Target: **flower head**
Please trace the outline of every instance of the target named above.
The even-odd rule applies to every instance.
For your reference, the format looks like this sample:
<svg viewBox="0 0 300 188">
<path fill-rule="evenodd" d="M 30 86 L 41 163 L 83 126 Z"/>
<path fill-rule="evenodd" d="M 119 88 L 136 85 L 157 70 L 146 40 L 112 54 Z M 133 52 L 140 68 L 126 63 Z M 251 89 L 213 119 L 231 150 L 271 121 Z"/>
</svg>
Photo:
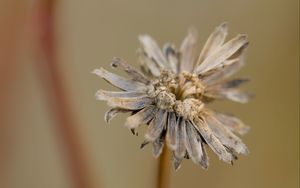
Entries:
<svg viewBox="0 0 300 188">
<path fill-rule="evenodd" d="M 154 156 L 159 157 L 165 144 L 173 152 L 173 162 L 175 169 L 179 168 L 183 158 L 190 158 L 195 163 L 200 165 L 204 168 L 208 168 L 208 160 L 205 145 L 209 146 L 223 161 L 231 163 L 237 158 L 236 154 L 247 154 L 248 150 L 244 143 L 234 133 L 245 134 L 249 128 L 241 122 L 238 118 L 211 110 L 206 106 L 211 102 L 217 99 L 224 99 L 244 103 L 252 96 L 237 89 L 239 85 L 249 80 L 246 79 L 229 79 L 229 77 L 239 70 L 244 64 L 244 53 L 248 43 L 247 35 L 239 35 L 227 42 L 225 40 L 227 33 L 227 24 L 224 23 L 214 29 L 197 59 L 195 55 L 195 46 L 198 32 L 190 28 L 178 51 L 172 44 L 166 44 L 161 51 L 156 42 L 149 35 L 141 35 L 139 39 L 143 48 L 139 52 L 142 73 L 119 58 L 113 58 L 112 67 L 118 67 L 128 73 L 129 79 L 114 74 L 102 68 L 92 71 L 97 75 L 122 91 L 111 91 L 99 90 L 96 94 L 97 100 L 106 100 L 111 108 L 105 115 L 105 120 L 108 122 L 119 113 L 131 113 L 124 125 L 135 133 L 137 128 L 145 123 L 148 127 L 141 148 L 152 142 Z"/>
</svg>

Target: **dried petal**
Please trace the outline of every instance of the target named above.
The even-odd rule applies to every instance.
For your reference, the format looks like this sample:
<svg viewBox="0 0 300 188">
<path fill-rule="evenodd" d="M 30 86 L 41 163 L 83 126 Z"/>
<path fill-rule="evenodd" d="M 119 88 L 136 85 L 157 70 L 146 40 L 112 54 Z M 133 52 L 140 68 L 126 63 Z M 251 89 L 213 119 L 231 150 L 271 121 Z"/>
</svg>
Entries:
<svg viewBox="0 0 300 188">
<path fill-rule="evenodd" d="M 202 159 L 200 163 L 203 168 L 206 169 L 208 168 L 209 164 L 208 154 L 207 153 L 205 148 L 204 143 L 205 142 L 201 141 L 201 145 L 203 156 L 202 154 Z"/>
<path fill-rule="evenodd" d="M 164 142 L 163 138 L 159 138 L 155 140 L 152 145 L 153 145 L 153 149 L 152 152 L 154 157 L 157 158 L 159 157 L 162 152 L 164 144 Z"/>
<path fill-rule="evenodd" d="M 140 145 L 140 149 L 142 149 L 151 142 L 148 142 L 150 141 L 144 140 L 142 144 Z"/>
<path fill-rule="evenodd" d="M 250 129 L 250 127 L 245 125 L 241 120 L 233 116 L 214 112 L 215 116 L 220 122 L 230 130 L 242 135 L 247 133 Z"/>
<path fill-rule="evenodd" d="M 119 92 L 111 91 L 99 90 L 96 92 L 96 96 L 97 100 L 109 100 L 113 98 L 124 98 L 141 97 L 146 96 L 146 94 L 145 92 L 135 91 L 123 91 Z"/>
<path fill-rule="evenodd" d="M 243 78 L 236 78 L 231 80 L 219 82 L 212 85 L 207 86 L 206 88 L 206 92 L 208 93 L 212 92 L 213 93 L 222 93 L 221 89 L 222 90 L 226 90 L 225 92 L 230 89 L 235 89 L 241 85 L 249 81 L 249 79 Z"/>
<path fill-rule="evenodd" d="M 194 121 L 194 125 L 203 137 L 206 142 L 214 152 L 218 155 L 220 159 L 226 162 L 231 163 L 231 162 L 234 158 L 232 154 L 228 152 L 228 151 L 216 137 L 208 126 L 205 121 L 200 120 L 199 118 L 195 118 Z"/>
<path fill-rule="evenodd" d="M 141 124 L 149 122 L 154 117 L 155 113 L 157 110 L 157 108 L 153 106 L 148 106 L 150 107 L 146 107 L 133 115 L 128 117 L 125 122 L 124 126 L 131 129 L 135 129 L 139 127 Z"/>
<path fill-rule="evenodd" d="M 139 82 L 134 81 L 126 79 L 110 72 L 102 68 L 98 69 L 96 69 L 91 73 L 93 73 L 101 77 L 108 82 L 118 88 L 127 91 L 147 91 L 148 89 L 145 85 Z"/>
<path fill-rule="evenodd" d="M 150 72 L 151 76 L 159 77 L 160 75 L 160 69 L 155 62 L 148 57 L 147 56 L 144 52 L 140 50 L 141 51 L 138 51 L 139 58 L 141 65 L 142 70 L 149 75 Z"/>
<path fill-rule="evenodd" d="M 248 92 L 244 92 L 234 88 L 233 89 L 229 88 L 230 89 L 222 88 L 214 88 L 207 91 L 206 90 L 205 96 L 210 98 L 217 99 L 225 99 L 230 100 L 236 102 L 243 103 L 247 103 L 252 97 L 253 99 L 253 94 L 252 94 Z"/>
<path fill-rule="evenodd" d="M 206 113 L 205 117 L 204 117 L 208 125 L 213 132 L 216 136 L 222 143 L 224 145 L 228 147 L 233 149 L 235 152 L 244 154 L 244 155 L 248 153 L 248 150 L 246 146 L 241 140 L 240 138 L 239 138 L 235 135 L 228 129 L 210 113 Z"/>
<path fill-rule="evenodd" d="M 220 83 L 221 87 L 229 89 L 227 88 L 234 88 L 238 87 L 242 84 L 247 83 L 245 82 L 249 82 L 249 79 L 245 78 L 236 78 L 238 79 L 233 79 L 225 82 L 221 84 Z"/>
<path fill-rule="evenodd" d="M 147 131 L 145 135 L 145 139 L 152 142 L 154 141 L 159 137 L 163 130 L 166 122 L 167 116 L 167 112 L 164 110 L 159 110 L 153 119 L 150 123 L 148 127 Z"/>
<path fill-rule="evenodd" d="M 186 151 L 185 145 L 186 135 L 186 123 L 184 119 L 182 118 L 180 118 L 180 119 L 177 126 L 176 127 L 176 149 L 174 153 L 176 158 L 179 159 L 179 160 L 184 158 Z"/>
<path fill-rule="evenodd" d="M 220 89 L 219 95 L 222 99 L 223 98 L 237 102 L 243 103 L 247 103 L 252 97 L 253 99 L 253 95 L 252 94 L 248 92 L 244 92 L 236 89 L 222 89 L 221 91 Z"/>
<path fill-rule="evenodd" d="M 197 138 L 197 134 L 198 134 L 193 125 L 188 121 L 186 123 L 186 138 L 185 145 L 189 155 L 193 162 L 199 165 L 202 160 L 203 155 L 202 150 L 201 140 L 198 140 Z"/>
<path fill-rule="evenodd" d="M 128 110 L 119 108 L 113 108 L 111 109 L 105 113 L 104 118 L 107 123 L 109 123 L 117 114 L 122 113 L 130 112 L 132 110 Z"/>
<path fill-rule="evenodd" d="M 164 53 L 170 65 L 171 70 L 175 73 L 178 73 L 178 54 L 175 49 L 174 46 L 169 43 L 168 43 L 164 45 L 163 50 Z"/>
<path fill-rule="evenodd" d="M 124 61 L 125 60 L 115 57 L 114 57 L 112 61 L 112 65 L 113 67 L 117 67 L 119 66 L 126 71 L 128 75 L 132 77 L 134 81 L 137 81 L 145 84 L 148 85 L 150 81 L 149 80 L 148 78 L 147 78 L 141 73 L 137 70 L 135 69 Z"/>
<path fill-rule="evenodd" d="M 166 59 L 162 53 L 162 52 L 157 44 L 150 36 L 146 35 L 140 35 L 139 38 L 140 41 L 143 46 L 144 49 L 148 57 L 151 59 L 153 58 L 153 59 L 159 67 L 163 69 L 164 68 L 168 68 L 169 66 Z"/>
<path fill-rule="evenodd" d="M 202 82 L 207 85 L 211 85 L 220 81 L 225 80 L 237 72 L 243 67 L 245 63 L 244 58 L 244 53 L 243 55 L 244 50 L 241 50 L 239 56 L 235 58 L 237 61 L 230 64 L 228 62 L 226 66 L 216 69 L 213 70 L 213 74 L 211 74 L 203 78 Z"/>
<path fill-rule="evenodd" d="M 186 71 L 190 72 L 192 69 L 194 65 L 195 55 L 195 48 L 197 40 L 197 32 L 194 28 L 190 28 L 188 31 L 188 35 L 186 37 L 183 41 L 180 48 L 181 57 L 180 64 L 180 71 Z"/>
<path fill-rule="evenodd" d="M 168 115 L 168 120 L 167 133 L 166 137 L 167 141 L 167 143 L 170 149 L 175 150 L 176 148 L 176 126 L 178 126 L 176 121 L 176 117 L 175 113 L 171 112 L 169 112 Z"/>
<path fill-rule="evenodd" d="M 248 40 L 246 35 L 238 35 L 238 36 L 231 40 L 225 44 L 219 49 L 214 53 L 205 59 L 202 64 L 201 64 L 196 68 L 195 72 L 198 74 L 200 74 L 208 71 L 215 68 L 221 67 L 223 66 L 225 61 L 228 59 L 240 49 L 247 45 L 248 44 Z"/>
<path fill-rule="evenodd" d="M 181 163 L 183 158 L 178 159 L 175 155 L 174 153 L 173 156 L 174 154 L 173 159 L 173 165 L 176 172 L 181 166 Z"/>
<path fill-rule="evenodd" d="M 220 48 L 224 42 L 227 35 L 228 31 L 227 23 L 225 22 L 215 28 L 214 32 L 210 35 L 203 48 L 196 64 L 197 65 L 201 64 L 205 59 Z"/>
<path fill-rule="evenodd" d="M 153 100 L 152 98 L 146 97 L 133 97 L 131 98 L 113 98 L 109 100 L 108 101 L 108 105 L 112 107 L 116 107 L 126 109 L 132 110 L 136 110 L 141 109 L 149 105 L 152 105 L 154 101 Z"/>
</svg>

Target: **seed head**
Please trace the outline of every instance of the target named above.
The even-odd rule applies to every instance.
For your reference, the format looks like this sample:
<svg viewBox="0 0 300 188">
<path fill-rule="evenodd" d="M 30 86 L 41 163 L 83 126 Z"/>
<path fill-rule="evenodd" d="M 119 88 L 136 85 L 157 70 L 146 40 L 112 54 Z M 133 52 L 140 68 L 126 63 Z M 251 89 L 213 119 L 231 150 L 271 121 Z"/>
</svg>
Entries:
<svg viewBox="0 0 300 188">
<path fill-rule="evenodd" d="M 124 125 L 135 134 L 137 128 L 144 123 L 148 126 L 141 149 L 150 142 L 153 146 L 153 155 L 158 158 L 165 144 L 173 152 L 173 163 L 176 170 L 180 167 L 183 158 L 190 158 L 195 163 L 200 165 L 204 168 L 208 168 L 208 159 L 205 145 L 209 146 L 223 161 L 230 163 L 237 159 L 236 154 L 247 154 L 248 150 L 244 143 L 234 133 L 243 134 L 247 132 L 249 128 L 241 122 L 238 118 L 220 113 L 208 108 L 209 103 L 221 99 L 244 103 L 248 101 L 251 95 L 238 89 L 239 85 L 249 80 L 245 79 L 228 79 L 244 65 L 244 53 L 248 43 L 247 35 L 240 35 L 224 43 L 227 33 L 227 24 L 223 23 L 215 29 L 206 42 L 203 49 L 198 57 L 195 56 L 195 46 L 197 39 L 197 31 L 191 29 L 178 50 L 172 44 L 166 44 L 161 51 L 156 42 L 149 35 L 140 35 L 139 39 L 143 48 L 139 50 L 139 58 L 141 65 L 141 72 L 132 67 L 120 58 L 113 58 L 112 67 L 119 67 L 129 74 L 130 80 L 112 73 L 102 68 L 93 70 L 93 72 L 122 91 L 111 91 L 99 90 L 96 94 L 97 100 L 106 100 L 111 108 L 105 115 L 105 120 L 108 122 L 119 113 L 130 113 Z"/>
</svg>

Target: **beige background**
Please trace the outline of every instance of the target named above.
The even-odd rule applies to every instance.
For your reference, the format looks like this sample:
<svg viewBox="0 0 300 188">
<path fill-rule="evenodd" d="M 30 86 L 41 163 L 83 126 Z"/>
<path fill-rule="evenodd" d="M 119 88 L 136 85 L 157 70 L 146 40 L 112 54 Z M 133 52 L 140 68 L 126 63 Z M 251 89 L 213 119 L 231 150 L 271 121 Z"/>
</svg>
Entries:
<svg viewBox="0 0 300 188">
<path fill-rule="evenodd" d="M 213 105 L 217 109 L 234 113 L 251 126 L 251 132 L 242 138 L 250 150 L 250 155 L 246 157 L 241 156 L 234 166 L 223 163 L 210 151 L 210 166 L 207 172 L 186 159 L 178 173 L 172 172 L 171 182 L 172 188 L 189 187 L 258 188 L 296 188 L 299 182 L 299 40 L 298 9 L 299 3 L 295 0 L 260 0 L 194 1 L 146 0 L 124 1 L 84 0 L 58 1 L 56 15 L 61 71 L 66 80 L 71 106 L 75 113 L 79 132 L 92 173 L 92 178 L 96 186 L 112 188 L 152 188 L 155 184 L 157 159 L 153 158 L 149 147 L 144 150 L 139 150 L 139 146 L 143 139 L 142 134 L 145 129 L 140 129 L 140 137 L 133 136 L 122 125 L 125 116 L 116 117 L 108 127 L 103 119 L 104 112 L 108 109 L 104 102 L 95 101 L 94 96 L 95 91 L 100 88 L 111 88 L 104 81 L 91 74 L 91 70 L 102 66 L 109 69 L 111 57 L 118 56 L 137 66 L 136 50 L 139 46 L 137 35 L 145 33 L 152 35 L 160 44 L 171 41 L 178 46 L 184 37 L 189 26 L 195 26 L 199 31 L 199 50 L 215 26 L 224 21 L 229 23 L 229 37 L 242 33 L 247 33 L 250 40 L 246 67 L 238 74 L 251 78 L 252 82 L 243 88 L 255 92 L 257 98 L 245 105 L 223 102 Z M 6 167 L 5 179 L 9 188 L 66 188 L 73 187 L 69 173 L 65 166 L 64 151 L 53 126 L 55 122 L 48 108 L 40 77 L 34 67 L 33 58 L 27 55 L 27 50 L 24 46 L 17 59 L 28 63 L 19 64 L 19 72 L 14 86 L 10 88 L 12 101 L 7 109 L 7 117 L 10 126 L 16 127 L 10 163 Z M 28 10 L 31 5 L 29 0 Z"/>
</svg>

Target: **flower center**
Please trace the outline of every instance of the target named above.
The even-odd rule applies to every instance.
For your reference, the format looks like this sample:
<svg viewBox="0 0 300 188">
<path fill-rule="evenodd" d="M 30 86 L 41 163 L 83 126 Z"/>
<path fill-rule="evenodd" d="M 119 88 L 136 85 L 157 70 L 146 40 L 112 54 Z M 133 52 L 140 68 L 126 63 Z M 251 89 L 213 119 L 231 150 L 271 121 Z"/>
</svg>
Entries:
<svg viewBox="0 0 300 188">
<path fill-rule="evenodd" d="M 204 87 L 196 75 L 187 72 L 183 72 L 178 75 L 166 70 L 163 70 L 160 77 L 152 82 L 154 87 L 153 95 L 156 99 L 156 104 L 159 108 L 164 109 L 175 112 L 179 116 L 191 119 L 197 114 L 200 113 L 204 106 L 204 104 L 201 100 L 204 91 Z"/>
</svg>

